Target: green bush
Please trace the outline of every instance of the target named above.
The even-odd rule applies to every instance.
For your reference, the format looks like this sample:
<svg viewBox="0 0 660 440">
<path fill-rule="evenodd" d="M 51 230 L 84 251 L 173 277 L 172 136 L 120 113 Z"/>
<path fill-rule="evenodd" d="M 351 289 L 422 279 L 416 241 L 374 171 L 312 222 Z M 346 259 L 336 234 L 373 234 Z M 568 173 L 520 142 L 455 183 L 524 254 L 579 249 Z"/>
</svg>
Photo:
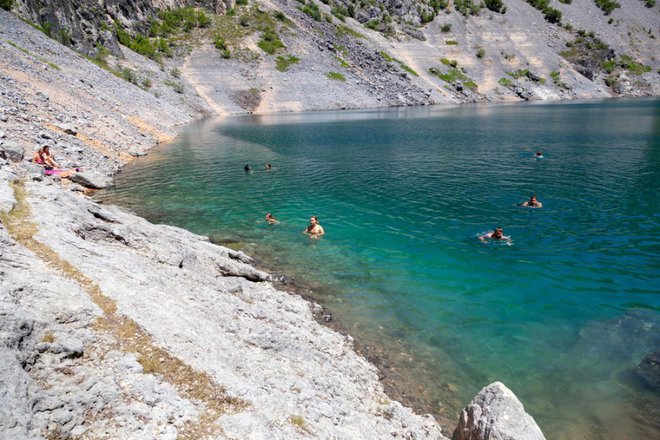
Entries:
<svg viewBox="0 0 660 440">
<path fill-rule="evenodd" d="M 236 0 L 236 5 L 244 6 L 248 4 L 248 0 Z"/>
<path fill-rule="evenodd" d="M 464 16 L 472 15 L 475 16 L 479 15 L 480 9 L 481 9 L 480 4 L 475 3 L 474 0 L 454 0 L 455 9 Z"/>
<path fill-rule="evenodd" d="M 340 73 L 332 71 L 328 72 L 327 71 L 326 75 L 329 79 L 334 80 L 345 82 L 346 80 L 346 78 Z"/>
<path fill-rule="evenodd" d="M 506 12 L 506 8 L 503 3 L 502 0 L 485 0 L 485 4 L 486 8 L 494 12 L 500 13 L 504 14 Z"/>
<path fill-rule="evenodd" d="M 608 74 L 613 72 L 617 66 L 617 64 L 616 60 L 607 60 L 602 63 L 603 70 L 604 69 Z"/>
<path fill-rule="evenodd" d="M 620 64 L 622 68 L 626 69 L 630 73 L 634 75 L 641 75 L 645 73 L 650 72 L 652 68 L 636 62 L 629 56 L 623 54 L 620 59 Z"/>
<path fill-rule="evenodd" d="M 279 71 L 284 72 L 288 71 L 289 67 L 293 64 L 299 63 L 300 59 L 296 57 L 291 55 L 285 56 L 278 56 L 276 59 L 276 69 Z"/>
<path fill-rule="evenodd" d="M 173 89 L 176 93 L 183 94 L 184 90 L 184 88 L 182 84 L 181 83 L 168 80 L 164 80 L 164 84 L 173 88 Z"/>
<path fill-rule="evenodd" d="M 498 83 L 503 86 L 509 88 L 507 87 L 512 87 L 513 84 L 510 79 L 503 77 L 498 80 Z"/>
<path fill-rule="evenodd" d="M 8 11 L 11 10 L 11 9 L 13 5 L 13 0 L 0 0 L 0 8 L 1 8 Z"/>
<path fill-rule="evenodd" d="M 486 52 L 485 53 L 485 49 L 482 47 L 477 47 L 476 56 L 480 59 L 484 57 Z"/>
<path fill-rule="evenodd" d="M 309 2 L 298 8 L 307 15 L 314 19 L 316 21 L 321 21 L 322 15 L 320 10 L 317 4 L 313 2 Z"/>
<path fill-rule="evenodd" d="M 379 20 L 377 19 L 372 19 L 365 23 L 364 26 L 368 28 L 376 31 L 379 24 Z"/>
<path fill-rule="evenodd" d="M 455 40 L 447 40 L 444 42 L 448 45 L 458 45 L 458 42 Z"/>
<path fill-rule="evenodd" d="M 281 49 L 285 48 L 285 46 L 280 39 L 276 32 L 272 29 L 266 29 L 262 36 L 262 40 L 258 42 L 257 46 L 265 52 L 272 55 Z"/>
<path fill-rule="evenodd" d="M 449 66 L 455 68 L 459 65 L 458 64 L 457 60 L 450 60 L 446 58 L 441 58 L 440 61 L 443 65 Z"/>
<path fill-rule="evenodd" d="M 523 77 L 525 77 L 529 75 L 529 70 L 527 69 L 520 69 L 511 72 L 507 72 L 507 76 L 508 75 L 515 79 L 519 79 Z"/>
<path fill-rule="evenodd" d="M 446 23 L 441 26 L 441 32 L 446 33 L 450 32 L 451 30 L 452 24 L 450 23 Z"/>
<path fill-rule="evenodd" d="M 73 41 L 72 35 L 71 31 L 67 29 L 61 28 L 58 32 L 57 39 L 60 43 L 66 46 L 71 46 Z"/>
<path fill-rule="evenodd" d="M 609 15 L 614 9 L 619 8 L 620 8 L 620 4 L 616 1 L 612 0 L 594 0 L 596 5 L 606 14 L 604 15 Z"/>
<path fill-rule="evenodd" d="M 172 68 L 170 72 L 171 76 L 178 79 L 179 78 L 180 78 L 181 73 L 179 69 L 177 68 Z"/>
</svg>

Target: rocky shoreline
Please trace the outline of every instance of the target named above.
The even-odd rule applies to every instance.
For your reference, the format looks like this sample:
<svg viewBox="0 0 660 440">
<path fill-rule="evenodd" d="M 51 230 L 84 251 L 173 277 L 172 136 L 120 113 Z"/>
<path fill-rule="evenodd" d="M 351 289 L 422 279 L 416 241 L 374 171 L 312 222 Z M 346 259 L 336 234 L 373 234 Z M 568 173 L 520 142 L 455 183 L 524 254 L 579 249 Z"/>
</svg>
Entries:
<svg viewBox="0 0 660 440">
<path fill-rule="evenodd" d="M 385 394 L 376 368 L 356 352 L 353 339 L 317 323 L 313 315 L 323 314 L 319 305 L 275 288 L 270 275 L 251 266 L 251 258 L 178 228 L 152 224 L 123 209 L 98 204 L 85 195 L 89 187 L 99 187 L 133 157 L 176 135 L 176 127 L 211 112 L 195 94 L 157 98 L 111 75 L 5 12 L 0 10 L 0 231 L 0 376 L 0 436 L 8 438 L 123 438 L 127 439 L 228 438 L 444 439 L 445 435 L 433 417 L 417 415 Z M 513 395 L 499 383 L 484 389 L 463 413 L 453 440 L 485 438 L 488 432 L 519 439 L 540 439 L 544 436 Z M 51 145 L 63 165 L 83 167 L 81 184 L 43 176 L 40 168 L 27 160 L 42 143 Z"/>
</svg>

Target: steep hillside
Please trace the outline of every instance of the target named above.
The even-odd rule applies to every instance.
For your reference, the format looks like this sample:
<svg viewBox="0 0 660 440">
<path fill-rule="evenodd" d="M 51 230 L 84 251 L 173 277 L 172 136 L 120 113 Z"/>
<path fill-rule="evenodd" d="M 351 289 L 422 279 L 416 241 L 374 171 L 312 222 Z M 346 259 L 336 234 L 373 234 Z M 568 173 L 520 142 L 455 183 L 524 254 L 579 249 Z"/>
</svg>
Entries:
<svg viewBox="0 0 660 440">
<path fill-rule="evenodd" d="M 210 113 L 293 111 L 464 102 L 573 99 L 657 95 L 659 87 L 656 33 L 660 24 L 660 14 L 653 0 L 623 0 L 618 4 L 580 0 L 551 3 L 540 0 L 490 0 L 477 6 L 470 0 L 402 0 L 398 1 L 296 0 L 185 1 L 181 0 L 89 3 L 85 1 L 65 2 L 66 8 L 52 3 L 14 0 L 12 9 L 45 33 L 115 71 L 128 80 L 158 95 L 159 85 L 167 85 L 177 93 L 198 92 Z M 173 73 L 159 83 L 158 74 L 132 61 L 129 49 L 155 61 L 163 73 Z"/>
</svg>

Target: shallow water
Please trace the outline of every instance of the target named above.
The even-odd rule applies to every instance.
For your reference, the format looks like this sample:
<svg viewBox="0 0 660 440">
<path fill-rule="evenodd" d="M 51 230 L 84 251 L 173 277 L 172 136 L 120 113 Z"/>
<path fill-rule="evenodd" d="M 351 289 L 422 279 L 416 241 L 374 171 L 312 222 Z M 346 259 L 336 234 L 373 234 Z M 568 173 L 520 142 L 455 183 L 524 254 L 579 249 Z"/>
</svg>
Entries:
<svg viewBox="0 0 660 440">
<path fill-rule="evenodd" d="M 660 100 L 632 100 L 569 104 L 465 106 L 240 117 L 191 125 L 175 141 L 130 164 L 117 178 L 117 188 L 100 194 L 99 198 L 126 206 L 153 221 L 177 225 L 222 241 L 231 241 L 275 264 L 279 270 L 319 286 L 320 296 L 355 336 L 383 350 L 385 374 L 397 381 L 399 392 L 414 396 L 439 418 L 454 420 L 457 412 L 484 385 L 500 379 L 516 393 L 550 439 L 620 439 L 657 438 L 660 434 L 659 397 L 631 382 L 629 373 L 647 353 L 660 349 L 660 214 L 656 192 L 660 185 Z M 479 243 L 476 237 L 500 224 L 513 245 Z M 312 241 L 301 233 L 311 215 L 318 215 L 327 235 Z M 544 204 L 541 210 L 516 206 L 535 192 Z M 270 211 L 280 222 L 271 227 L 262 219 Z M 544 151 L 543 160 L 533 159 L 536 150 Z M 242 170 L 247 162 L 254 168 L 250 174 Z"/>
</svg>

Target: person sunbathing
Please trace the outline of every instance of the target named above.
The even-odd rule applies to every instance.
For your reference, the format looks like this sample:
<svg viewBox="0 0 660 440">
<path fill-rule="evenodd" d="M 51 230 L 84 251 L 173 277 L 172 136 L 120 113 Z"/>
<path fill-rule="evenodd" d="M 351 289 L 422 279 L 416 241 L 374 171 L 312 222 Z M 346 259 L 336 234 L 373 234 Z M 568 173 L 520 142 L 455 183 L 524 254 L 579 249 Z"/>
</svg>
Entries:
<svg viewBox="0 0 660 440">
<path fill-rule="evenodd" d="M 33 156 L 33 162 L 44 166 L 44 175 L 57 175 L 63 178 L 66 178 L 79 171 L 78 167 L 75 169 L 63 170 L 50 151 L 49 146 L 45 145 L 42 148 L 36 151 Z"/>
</svg>

